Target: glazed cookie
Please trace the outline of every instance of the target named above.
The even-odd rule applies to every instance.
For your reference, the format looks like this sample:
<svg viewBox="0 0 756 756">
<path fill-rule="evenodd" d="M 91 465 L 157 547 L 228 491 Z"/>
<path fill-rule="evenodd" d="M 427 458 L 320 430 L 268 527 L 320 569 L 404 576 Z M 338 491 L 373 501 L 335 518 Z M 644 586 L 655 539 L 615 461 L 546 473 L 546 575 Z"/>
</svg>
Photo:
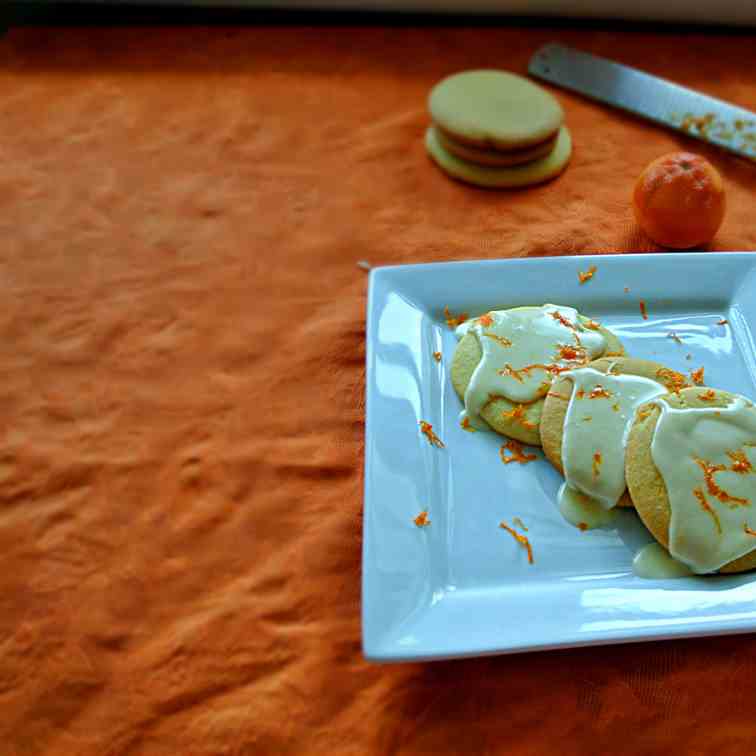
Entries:
<svg viewBox="0 0 756 756">
<path fill-rule="evenodd" d="M 540 445 L 539 427 L 544 397 L 549 390 L 554 373 L 561 369 L 580 366 L 592 358 L 605 354 L 623 355 L 622 345 L 615 335 L 567 306 L 544 305 L 540 307 L 522 307 L 492 312 L 462 324 L 457 330 L 459 341 L 453 357 L 450 372 L 453 387 L 466 406 L 461 421 L 479 429 L 492 430 L 531 445 Z"/>
<path fill-rule="evenodd" d="M 505 150 L 519 149 L 541 143 L 553 136 L 563 123 L 563 111 L 556 99 L 544 89 L 523 77 L 503 71 L 491 70 L 471 70 L 452 75 L 444 79 L 433 88 L 429 97 L 429 108 L 432 119 L 445 133 L 456 140 L 479 148 Z"/>
<path fill-rule="evenodd" d="M 669 394 L 641 407 L 628 437 L 626 460 L 626 476 L 629 490 L 641 519 L 657 541 L 696 573 L 740 572 L 756 568 L 756 516 L 752 505 L 756 500 L 756 409 L 749 399 L 723 391 L 698 387 L 684 389 L 675 394 Z"/>
<path fill-rule="evenodd" d="M 435 134 L 440 144 L 447 152 L 464 161 L 481 165 L 497 167 L 503 167 L 524 164 L 545 157 L 552 152 L 556 143 L 557 134 L 543 142 L 532 146 L 515 150 L 504 151 L 489 149 L 484 149 L 459 142 L 449 135 L 445 134 L 441 128 L 435 125 Z"/>
<path fill-rule="evenodd" d="M 541 418 L 540 433 L 545 455 L 566 479 L 568 485 L 599 502 L 606 510 L 616 506 L 633 506 L 624 481 L 624 439 L 638 406 L 654 397 L 687 384 L 685 376 L 654 362 L 626 357 L 598 359 L 577 370 L 568 372 L 556 378 L 544 402 Z"/>
<path fill-rule="evenodd" d="M 553 179 L 563 172 L 569 161 L 572 151 L 572 143 L 569 131 L 563 126 L 559 130 L 555 145 L 552 151 L 544 157 L 519 165 L 497 167 L 472 163 L 458 157 L 446 150 L 439 141 L 437 128 L 428 127 L 425 138 L 426 148 L 431 158 L 447 175 L 469 184 L 484 188 L 515 188 L 533 185 Z"/>
</svg>

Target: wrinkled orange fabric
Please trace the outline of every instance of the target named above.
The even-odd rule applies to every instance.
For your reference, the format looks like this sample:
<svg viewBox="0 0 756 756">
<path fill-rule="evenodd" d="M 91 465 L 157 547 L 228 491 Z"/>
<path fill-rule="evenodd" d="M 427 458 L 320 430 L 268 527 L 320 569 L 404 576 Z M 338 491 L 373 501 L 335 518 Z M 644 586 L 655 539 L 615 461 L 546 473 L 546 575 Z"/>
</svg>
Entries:
<svg viewBox="0 0 756 756">
<path fill-rule="evenodd" d="M 651 249 L 633 224 L 629 199 L 634 179 L 647 162 L 668 150 L 691 147 L 712 159 L 725 177 L 730 208 L 714 250 L 756 248 L 755 166 L 560 91 L 575 143 L 574 160 L 560 180 L 516 193 L 480 191 L 449 181 L 427 160 L 422 141 L 426 93 L 441 76 L 460 69 L 490 65 L 522 72 L 536 46 L 554 39 L 637 66 L 752 108 L 756 105 L 754 36 L 535 28 L 291 28 L 17 29 L 0 41 L 0 407 L 3 413 L 0 470 L 0 752 L 14 754 L 523 753 L 749 753 L 756 747 L 752 716 L 756 639 L 745 636 L 597 648 L 429 664 L 374 666 L 360 653 L 360 571 L 363 423 L 365 273 L 355 265 Z"/>
</svg>

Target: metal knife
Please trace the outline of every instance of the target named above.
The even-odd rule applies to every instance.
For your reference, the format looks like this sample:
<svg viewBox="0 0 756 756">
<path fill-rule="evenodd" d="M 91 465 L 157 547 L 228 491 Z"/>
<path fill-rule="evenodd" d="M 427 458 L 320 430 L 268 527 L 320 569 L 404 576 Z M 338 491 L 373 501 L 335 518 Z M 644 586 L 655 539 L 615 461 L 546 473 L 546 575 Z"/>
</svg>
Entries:
<svg viewBox="0 0 756 756">
<path fill-rule="evenodd" d="M 593 99 L 616 107 L 756 161 L 756 114 L 747 110 L 613 61 L 557 44 L 548 44 L 539 49 L 530 60 L 529 73 L 536 77 L 574 91 Z"/>
</svg>

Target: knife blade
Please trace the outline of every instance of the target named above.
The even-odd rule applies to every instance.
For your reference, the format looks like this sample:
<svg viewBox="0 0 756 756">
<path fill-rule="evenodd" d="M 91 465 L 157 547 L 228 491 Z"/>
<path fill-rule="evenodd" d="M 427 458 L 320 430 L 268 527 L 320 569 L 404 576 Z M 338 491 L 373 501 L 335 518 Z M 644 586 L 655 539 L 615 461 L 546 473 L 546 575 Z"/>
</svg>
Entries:
<svg viewBox="0 0 756 756">
<path fill-rule="evenodd" d="M 531 75 L 686 134 L 752 160 L 756 162 L 756 114 L 750 111 L 631 67 L 558 44 L 552 43 L 541 47 L 531 58 L 528 70 Z"/>
</svg>

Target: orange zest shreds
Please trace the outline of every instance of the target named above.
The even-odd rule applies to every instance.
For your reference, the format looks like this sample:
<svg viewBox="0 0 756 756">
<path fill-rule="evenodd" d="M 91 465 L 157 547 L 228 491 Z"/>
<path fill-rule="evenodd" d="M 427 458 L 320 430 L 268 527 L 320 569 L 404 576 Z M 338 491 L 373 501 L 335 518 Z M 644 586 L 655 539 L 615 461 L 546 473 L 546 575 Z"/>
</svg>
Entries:
<svg viewBox="0 0 756 756">
<path fill-rule="evenodd" d="M 464 417 L 460 424 L 463 429 L 469 432 L 476 432 L 476 429 L 472 426 L 470 422 L 469 417 Z"/>
<path fill-rule="evenodd" d="M 441 362 L 442 357 L 442 353 L 439 351 L 435 351 L 432 355 L 436 362 Z"/>
<path fill-rule="evenodd" d="M 582 389 L 578 389 L 575 393 L 575 398 L 580 399 L 582 399 L 585 395 L 585 391 Z"/>
<path fill-rule="evenodd" d="M 640 299 L 639 303 L 639 307 L 641 315 L 644 320 L 648 320 L 648 316 L 645 301 Z"/>
<path fill-rule="evenodd" d="M 729 320 L 724 318 L 721 319 L 717 321 L 717 325 L 723 325 L 721 326 L 727 325 L 729 324 Z"/>
<path fill-rule="evenodd" d="M 744 452 L 740 451 L 735 452 L 727 451 L 726 454 L 733 460 L 733 464 L 730 469 L 734 472 L 741 474 L 752 472 L 752 466 Z"/>
<path fill-rule="evenodd" d="M 504 464 L 515 462 L 522 464 L 528 463 L 537 459 L 537 455 L 525 452 L 521 443 L 513 439 L 510 439 L 501 446 L 499 451 L 501 459 Z M 506 452 L 509 452 L 511 456 L 507 456 Z"/>
<path fill-rule="evenodd" d="M 695 385 L 703 385 L 704 381 L 704 368 L 703 366 L 691 372 L 691 379 Z"/>
<path fill-rule="evenodd" d="M 714 475 L 727 469 L 725 465 L 713 465 L 702 459 L 694 459 L 695 463 L 700 467 L 703 472 L 708 493 L 724 504 L 732 508 L 739 506 L 748 506 L 750 503 L 748 499 L 733 496 L 719 487 L 714 479 Z"/>
<path fill-rule="evenodd" d="M 570 345 L 558 344 L 557 360 L 587 362 L 589 359 L 586 350 L 583 346 L 579 345 L 574 346 Z"/>
<path fill-rule="evenodd" d="M 424 510 L 419 513 L 414 519 L 414 524 L 418 527 L 424 527 L 429 525 L 432 523 L 428 517 L 428 511 Z"/>
<path fill-rule="evenodd" d="M 520 529 L 526 532 L 528 532 L 528 528 L 527 528 L 519 517 L 515 516 L 513 519 L 513 524 L 516 526 L 520 527 Z"/>
<path fill-rule="evenodd" d="M 588 530 L 588 524 L 582 521 L 578 523 L 578 527 L 581 531 L 585 531 Z"/>
<path fill-rule="evenodd" d="M 509 376 L 521 383 L 523 382 L 523 374 L 528 377 L 533 370 L 542 370 L 552 375 L 557 376 L 564 372 L 571 370 L 575 366 L 560 366 L 556 364 L 545 364 L 535 363 L 537 364 L 527 365 L 519 369 L 515 369 L 509 364 L 505 364 L 504 368 L 497 371 L 501 376 Z M 541 385 L 551 385 L 545 382 Z"/>
<path fill-rule="evenodd" d="M 756 531 L 755 531 L 748 527 L 748 526 L 745 522 L 744 525 L 744 531 L 747 535 L 756 536 Z"/>
<path fill-rule="evenodd" d="M 661 368 L 656 371 L 656 377 L 670 392 L 677 393 L 683 388 L 685 388 L 687 384 L 685 377 L 681 374 L 668 368 Z"/>
<path fill-rule="evenodd" d="M 535 424 L 528 421 L 526 417 L 526 409 L 524 405 L 518 404 L 511 411 L 502 411 L 502 417 L 519 423 L 521 425 L 526 428 L 536 428 Z"/>
<path fill-rule="evenodd" d="M 512 342 L 508 338 L 489 332 L 483 332 L 483 335 L 495 341 L 499 344 L 504 347 L 512 347 Z"/>
<path fill-rule="evenodd" d="M 596 478 L 600 475 L 600 467 L 602 463 L 602 457 L 601 453 L 597 451 L 593 456 L 592 468 L 593 472 L 593 477 Z"/>
<path fill-rule="evenodd" d="M 427 438 L 430 444 L 439 448 L 444 448 L 445 445 L 435 433 L 431 424 L 421 420 L 419 423 L 421 431 Z"/>
<path fill-rule="evenodd" d="M 487 313 L 477 318 L 477 323 L 485 327 L 490 327 L 494 323 L 493 319 L 489 313 Z"/>
<path fill-rule="evenodd" d="M 697 397 L 703 401 L 713 401 L 716 397 L 715 392 L 711 389 L 706 391 L 699 394 Z"/>
<path fill-rule="evenodd" d="M 446 321 L 447 326 L 453 329 L 465 322 L 468 318 L 468 313 L 462 313 L 458 316 L 454 316 L 449 310 L 448 306 L 444 306 L 444 314 Z"/>
<path fill-rule="evenodd" d="M 522 371 L 514 370 L 511 365 L 507 363 L 502 369 L 498 370 L 499 375 L 507 375 L 511 377 L 517 381 L 521 383 L 523 382 Z"/>
<path fill-rule="evenodd" d="M 558 398 L 567 401 L 569 398 L 557 392 L 549 391 L 551 392 L 547 392 L 546 396 L 548 396 Z"/>
<path fill-rule="evenodd" d="M 609 398 L 613 395 L 602 386 L 596 385 L 590 392 L 588 396 L 590 399 L 605 398 Z"/>
<path fill-rule="evenodd" d="M 710 515 L 714 521 L 717 531 L 721 534 L 722 532 L 721 523 L 716 512 L 708 502 L 702 490 L 698 488 L 693 490 L 693 495 L 697 498 L 702 509 Z"/>
<path fill-rule="evenodd" d="M 674 341 L 679 344 L 683 343 L 681 338 L 680 337 L 676 332 L 672 331 L 673 332 L 668 333 L 668 338 L 670 338 Z"/>
<path fill-rule="evenodd" d="M 592 279 L 598 269 L 595 265 L 591 265 L 587 271 L 583 272 L 578 272 L 579 283 L 582 284 Z"/>
<path fill-rule="evenodd" d="M 500 528 L 504 529 L 512 535 L 518 543 L 522 545 L 527 549 L 528 561 L 532 565 L 534 562 L 532 548 L 528 538 L 522 534 L 518 533 L 512 528 L 502 521 L 500 524 Z"/>
<path fill-rule="evenodd" d="M 646 419 L 650 416 L 651 412 L 650 410 L 649 410 L 642 409 L 638 411 L 637 416 L 640 421 L 642 421 Z"/>
<path fill-rule="evenodd" d="M 575 324 L 564 316 L 557 310 L 550 313 L 551 317 L 557 321 L 564 326 L 574 331 L 576 327 Z"/>
<path fill-rule="evenodd" d="M 594 320 L 591 319 L 584 321 L 583 326 L 591 330 L 597 330 L 601 327 L 599 323 Z"/>
</svg>

